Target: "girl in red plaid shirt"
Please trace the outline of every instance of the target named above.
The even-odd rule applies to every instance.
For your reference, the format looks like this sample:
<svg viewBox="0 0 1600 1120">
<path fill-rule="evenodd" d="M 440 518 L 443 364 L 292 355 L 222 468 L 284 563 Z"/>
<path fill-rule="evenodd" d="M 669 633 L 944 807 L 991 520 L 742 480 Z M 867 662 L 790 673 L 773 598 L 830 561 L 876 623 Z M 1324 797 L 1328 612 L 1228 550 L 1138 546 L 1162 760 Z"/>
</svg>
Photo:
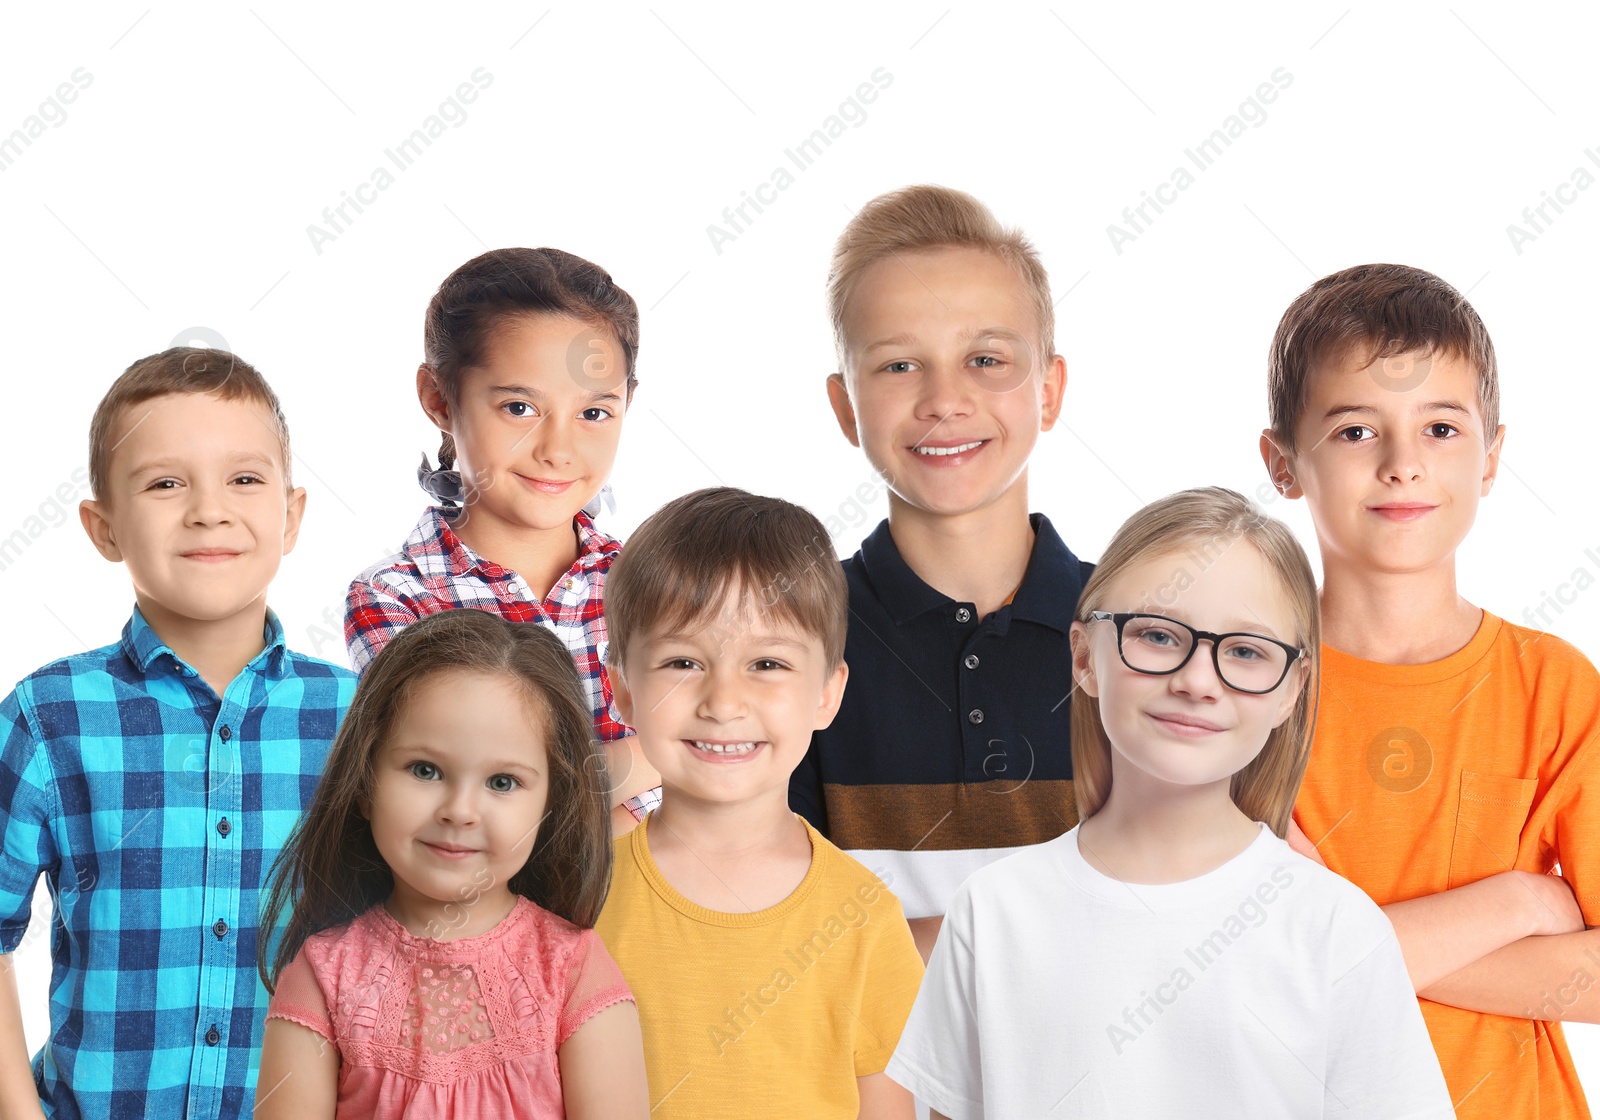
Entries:
<svg viewBox="0 0 1600 1120">
<path fill-rule="evenodd" d="M 635 389 L 639 320 L 636 302 L 599 266 L 558 249 L 509 248 L 490 251 L 464 264 L 447 277 L 429 304 L 425 327 L 425 359 L 417 371 L 417 391 L 423 410 L 443 434 L 437 470 L 423 458 L 418 481 L 434 499 L 400 550 L 353 579 L 346 601 L 345 634 L 352 664 L 360 672 L 399 630 L 426 615 L 461 607 L 485 610 L 514 622 L 537 622 L 553 632 L 571 652 L 592 704 L 596 737 L 605 745 L 613 786 L 613 826 L 622 833 L 659 802 L 659 778 L 637 750 L 633 733 L 617 716 L 604 663 L 608 646 L 602 605 L 605 577 L 621 545 L 592 523 L 617 451 L 624 415 Z"/>
</svg>

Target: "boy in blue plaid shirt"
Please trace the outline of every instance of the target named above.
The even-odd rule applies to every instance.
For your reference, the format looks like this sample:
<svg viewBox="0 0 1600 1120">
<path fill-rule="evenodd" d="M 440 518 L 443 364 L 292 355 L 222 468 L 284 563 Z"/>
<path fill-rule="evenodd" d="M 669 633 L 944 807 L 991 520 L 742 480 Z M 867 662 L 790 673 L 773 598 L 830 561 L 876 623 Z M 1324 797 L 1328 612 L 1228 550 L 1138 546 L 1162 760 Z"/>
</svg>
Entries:
<svg viewBox="0 0 1600 1120">
<path fill-rule="evenodd" d="M 251 1115 L 267 996 L 256 973 L 258 896 L 272 862 L 311 797 L 357 677 L 343 668 L 288 651 L 279 619 L 266 605 L 267 587 L 298 535 L 306 494 L 291 484 L 288 433 L 276 396 L 257 371 L 224 351 L 176 348 L 134 363 L 115 383 L 96 411 L 89 436 L 93 499 L 81 505 L 82 523 L 102 556 L 127 565 L 138 603 L 118 643 L 49 664 L 26 678 L 0 704 L 0 951 L 10 955 L 25 940 L 36 882 L 42 872 L 55 902 L 49 1038 L 29 1065 L 11 956 L 0 956 L 0 1116 L 231 1117 Z"/>
</svg>

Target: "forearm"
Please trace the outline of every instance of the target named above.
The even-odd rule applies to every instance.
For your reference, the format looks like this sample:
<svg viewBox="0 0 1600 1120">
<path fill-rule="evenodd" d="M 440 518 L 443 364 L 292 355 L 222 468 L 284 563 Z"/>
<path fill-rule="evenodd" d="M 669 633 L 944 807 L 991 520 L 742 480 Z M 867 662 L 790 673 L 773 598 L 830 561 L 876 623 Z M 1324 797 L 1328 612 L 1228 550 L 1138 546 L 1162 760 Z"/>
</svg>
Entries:
<svg viewBox="0 0 1600 1120">
<path fill-rule="evenodd" d="M 1525 937 L 1488 954 L 1418 991 L 1421 996 L 1432 1001 L 1475 1011 L 1520 1018 L 1600 1023 L 1600 982 L 1596 982 L 1596 965 L 1600 960 L 1600 928 L 1558 935 Z"/>
<path fill-rule="evenodd" d="M 1460 887 L 1382 907 L 1395 929 L 1415 991 L 1419 992 L 1490 954 L 1539 931 L 1538 898 L 1519 877 L 1526 873 L 1508 872 Z"/>
<path fill-rule="evenodd" d="M 12 1120 L 43 1120 L 44 1115 L 33 1076 L 25 1039 L 20 1000 L 16 982 L 13 954 L 0 955 L 0 1115 Z"/>
</svg>

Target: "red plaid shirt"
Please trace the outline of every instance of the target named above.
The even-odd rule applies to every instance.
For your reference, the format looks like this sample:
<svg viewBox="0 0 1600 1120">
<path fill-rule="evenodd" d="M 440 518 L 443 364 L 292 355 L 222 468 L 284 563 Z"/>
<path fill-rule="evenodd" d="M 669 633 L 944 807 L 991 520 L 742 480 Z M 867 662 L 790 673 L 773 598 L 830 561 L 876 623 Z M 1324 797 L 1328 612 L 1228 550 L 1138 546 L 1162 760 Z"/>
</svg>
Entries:
<svg viewBox="0 0 1600 1120">
<path fill-rule="evenodd" d="M 361 673 L 387 642 L 406 625 L 444 610 L 464 607 L 485 610 L 513 622 L 537 622 L 552 631 L 570 651 L 590 697 L 596 736 L 603 741 L 613 741 L 632 734 L 617 713 L 604 663 L 609 644 L 602 610 L 604 580 L 621 547 L 618 541 L 596 529 L 591 519 L 581 511 L 574 517 L 580 546 L 576 561 L 542 601 L 532 595 L 527 583 L 514 572 L 477 555 L 454 534 L 447 511 L 429 506 L 399 552 L 360 574 L 350 585 L 345 608 L 345 636 L 352 666 Z"/>
</svg>

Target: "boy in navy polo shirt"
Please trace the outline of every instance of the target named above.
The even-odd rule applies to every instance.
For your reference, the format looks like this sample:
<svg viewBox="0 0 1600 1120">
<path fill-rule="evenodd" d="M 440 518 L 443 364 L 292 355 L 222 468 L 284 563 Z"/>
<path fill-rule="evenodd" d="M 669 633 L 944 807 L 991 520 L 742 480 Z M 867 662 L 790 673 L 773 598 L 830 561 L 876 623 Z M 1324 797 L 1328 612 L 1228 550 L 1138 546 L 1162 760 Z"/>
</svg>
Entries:
<svg viewBox="0 0 1600 1120">
<path fill-rule="evenodd" d="M 288 651 L 279 619 L 266 605 L 267 587 L 298 534 L 307 493 L 291 485 L 287 428 L 275 394 L 257 371 L 225 351 L 176 348 L 135 363 L 113 384 L 91 421 L 90 471 L 94 500 L 82 503 L 81 520 L 101 555 L 127 565 L 138 603 L 118 642 L 49 664 L 27 677 L 0 704 L 0 952 L 0 1109 L 6 1118 L 236 1117 L 252 1113 L 266 996 L 257 973 L 258 895 L 271 864 L 313 792 L 357 677 L 346 669 Z M 30 1069 L 11 955 L 25 940 L 37 878 L 43 873 L 55 904 L 49 1036 Z"/>
<path fill-rule="evenodd" d="M 931 949 L 945 906 L 967 874 L 1019 847 L 1052 839 L 1076 824 L 1068 732 L 1071 657 L 1068 636 L 1077 598 L 1093 567 L 1073 556 L 1044 515 L 1028 513 L 1027 462 L 1040 432 L 1050 430 L 1059 415 L 1066 377 L 1065 360 L 1053 348 L 1053 305 L 1044 268 L 1030 243 L 967 193 L 916 185 L 870 201 L 847 226 L 834 248 L 828 298 L 841 371 L 828 377 L 828 395 L 842 431 L 889 483 L 889 516 L 844 564 L 852 608 L 845 655 L 854 683 L 830 728 L 815 734 L 807 757 L 791 781 L 791 805 L 833 842 L 879 872 L 901 898 L 925 959 Z"/>
</svg>

